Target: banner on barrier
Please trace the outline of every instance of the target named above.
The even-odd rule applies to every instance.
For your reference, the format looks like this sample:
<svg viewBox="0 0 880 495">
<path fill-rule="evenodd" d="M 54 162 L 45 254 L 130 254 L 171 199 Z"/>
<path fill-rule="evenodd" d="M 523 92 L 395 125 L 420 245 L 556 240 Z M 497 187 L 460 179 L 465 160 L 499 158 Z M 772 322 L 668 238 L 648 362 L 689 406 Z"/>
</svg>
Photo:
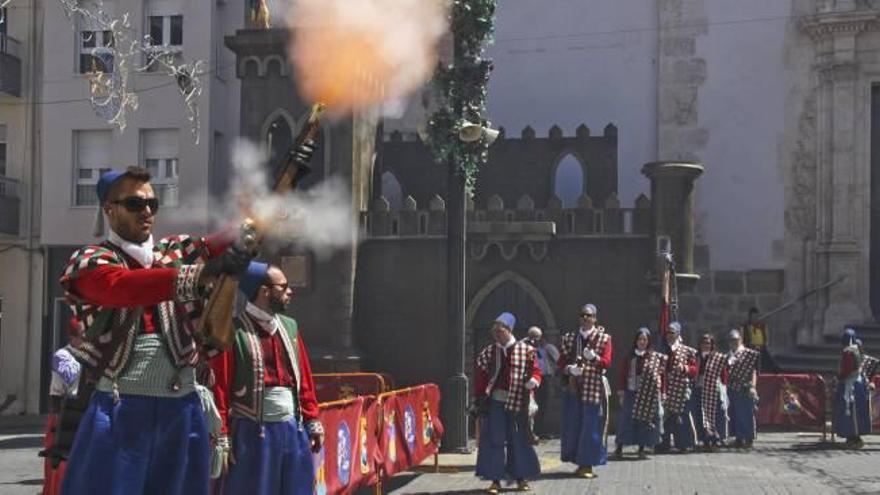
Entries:
<svg viewBox="0 0 880 495">
<path fill-rule="evenodd" d="M 759 400 L 757 415 L 757 422 L 759 426 L 767 426 L 786 427 L 802 429 L 822 429 L 825 419 L 825 384 L 821 376 L 813 374 L 761 374 L 758 378 L 757 385 Z"/>
<path fill-rule="evenodd" d="M 374 398 L 359 397 L 348 402 L 337 404 L 322 404 L 319 416 L 325 430 L 325 443 L 321 451 L 314 455 L 316 473 L 314 494 L 319 495 L 330 495 L 351 493 L 359 487 L 375 484 L 378 479 L 376 468 L 381 460 L 377 439 L 378 417 L 378 406 Z"/>
<path fill-rule="evenodd" d="M 379 441 L 379 448 L 383 455 L 382 464 L 386 476 L 391 476 L 396 473 L 420 464 L 429 456 L 437 452 L 443 429 L 439 417 L 439 407 L 440 395 L 437 385 L 430 384 L 392 392 L 381 397 L 383 425 Z"/>
</svg>

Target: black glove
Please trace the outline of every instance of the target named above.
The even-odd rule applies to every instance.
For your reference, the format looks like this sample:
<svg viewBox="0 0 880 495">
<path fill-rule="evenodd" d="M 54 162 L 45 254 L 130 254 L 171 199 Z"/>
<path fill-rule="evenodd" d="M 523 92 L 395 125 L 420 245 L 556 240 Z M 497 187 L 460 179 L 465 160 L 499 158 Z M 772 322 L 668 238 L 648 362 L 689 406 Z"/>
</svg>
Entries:
<svg viewBox="0 0 880 495">
<path fill-rule="evenodd" d="M 234 245 L 226 249 L 220 256 L 206 262 L 201 273 L 201 277 L 206 278 L 216 277 L 220 275 L 225 275 L 238 276 L 245 272 L 254 255 L 253 253 L 243 248 Z"/>
</svg>

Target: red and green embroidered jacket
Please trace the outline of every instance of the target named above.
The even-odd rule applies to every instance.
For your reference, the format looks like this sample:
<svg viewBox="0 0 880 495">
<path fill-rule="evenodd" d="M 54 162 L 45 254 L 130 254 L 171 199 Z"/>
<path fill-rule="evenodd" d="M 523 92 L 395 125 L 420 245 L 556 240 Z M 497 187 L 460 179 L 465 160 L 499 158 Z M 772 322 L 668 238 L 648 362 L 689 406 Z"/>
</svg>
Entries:
<svg viewBox="0 0 880 495">
<path fill-rule="evenodd" d="M 281 381 L 277 366 L 271 366 L 275 371 L 269 371 L 270 366 L 266 366 L 265 339 L 281 339 L 282 346 L 271 346 L 283 351 L 284 357 L 282 364 L 285 376 L 293 375 L 296 382 L 293 388 L 298 392 L 298 402 L 295 406 L 302 422 L 308 427 L 318 419 L 318 404 L 308 355 L 303 340 L 299 335 L 297 321 L 282 314 L 278 316 L 284 328 L 269 334 L 250 314 L 244 313 L 235 320 L 236 332 L 233 346 L 210 360 L 215 380 L 212 390 L 222 421 L 222 433 L 228 433 L 230 415 L 258 421 L 262 414 L 262 399 L 265 388 Z"/>
<path fill-rule="evenodd" d="M 86 246 L 73 253 L 60 281 L 84 341 L 73 353 L 80 359 L 112 379 L 126 366 L 137 330 L 162 332 L 176 366 L 194 365 L 198 358 L 198 348 L 194 340 L 195 320 L 201 309 L 198 279 L 203 262 L 222 253 L 229 244 L 229 235 L 223 233 L 207 238 L 200 238 L 183 235 L 164 238 L 154 245 L 152 268 L 144 268 L 125 254 L 120 248 L 107 241 L 97 245 Z"/>
</svg>

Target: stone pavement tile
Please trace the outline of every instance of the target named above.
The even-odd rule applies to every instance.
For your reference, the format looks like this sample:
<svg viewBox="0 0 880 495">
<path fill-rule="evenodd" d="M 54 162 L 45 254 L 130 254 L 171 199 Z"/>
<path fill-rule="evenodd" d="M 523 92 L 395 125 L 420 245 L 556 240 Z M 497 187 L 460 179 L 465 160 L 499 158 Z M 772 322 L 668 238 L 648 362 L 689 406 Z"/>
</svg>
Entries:
<svg viewBox="0 0 880 495">
<path fill-rule="evenodd" d="M 632 452 L 622 461 L 611 461 L 605 466 L 597 468 L 598 479 L 590 481 L 571 478 L 574 466 L 558 462 L 558 440 L 540 445 L 538 452 L 542 467 L 542 478 L 531 483 L 535 493 L 556 495 L 589 494 L 670 493 L 675 494 L 713 493 L 739 495 L 764 494 L 790 494 L 803 495 L 845 493 L 880 493 L 880 442 L 870 437 L 865 450 L 850 451 L 818 442 L 818 437 L 786 433 L 763 433 L 753 451 L 724 450 L 716 454 L 678 454 L 651 456 L 645 461 L 635 460 Z M 436 474 L 430 473 L 422 474 L 391 492 L 395 494 L 446 493 L 463 494 L 482 493 L 488 483 L 473 476 L 474 455 L 457 457 L 457 472 Z M 445 456 L 441 456 L 441 467 L 447 466 Z"/>
</svg>

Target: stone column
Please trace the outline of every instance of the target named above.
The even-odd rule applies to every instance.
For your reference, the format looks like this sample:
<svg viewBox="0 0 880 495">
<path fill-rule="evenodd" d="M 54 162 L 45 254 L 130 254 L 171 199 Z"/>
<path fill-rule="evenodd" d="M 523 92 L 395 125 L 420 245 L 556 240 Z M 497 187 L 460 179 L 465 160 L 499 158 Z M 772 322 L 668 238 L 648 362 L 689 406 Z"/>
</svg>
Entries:
<svg viewBox="0 0 880 495">
<path fill-rule="evenodd" d="M 869 160 L 863 150 L 868 149 L 870 121 L 870 92 L 861 65 L 874 63 L 877 57 L 859 52 L 859 37 L 877 29 L 878 9 L 855 9 L 852 0 L 817 5 L 818 14 L 802 23 L 801 29 L 812 38 L 815 49 L 815 72 L 818 85 L 816 107 L 816 137 L 817 149 L 816 170 L 816 243 L 812 261 L 815 275 L 806 290 L 836 280 L 841 282 L 817 294 L 816 309 L 809 334 L 812 342 L 820 342 L 827 336 L 837 335 L 845 324 L 862 324 L 871 321 L 868 278 L 869 266 L 869 233 L 867 215 L 870 197 Z"/>
<path fill-rule="evenodd" d="M 704 171 L 703 165 L 688 162 L 666 161 L 646 163 L 641 172 L 651 180 L 653 217 L 653 235 L 655 240 L 660 236 L 670 237 L 677 272 L 680 278 L 691 279 L 695 282 L 698 277 L 694 272 L 694 228 L 695 220 L 694 209 L 695 203 L 694 182 Z"/>
</svg>

